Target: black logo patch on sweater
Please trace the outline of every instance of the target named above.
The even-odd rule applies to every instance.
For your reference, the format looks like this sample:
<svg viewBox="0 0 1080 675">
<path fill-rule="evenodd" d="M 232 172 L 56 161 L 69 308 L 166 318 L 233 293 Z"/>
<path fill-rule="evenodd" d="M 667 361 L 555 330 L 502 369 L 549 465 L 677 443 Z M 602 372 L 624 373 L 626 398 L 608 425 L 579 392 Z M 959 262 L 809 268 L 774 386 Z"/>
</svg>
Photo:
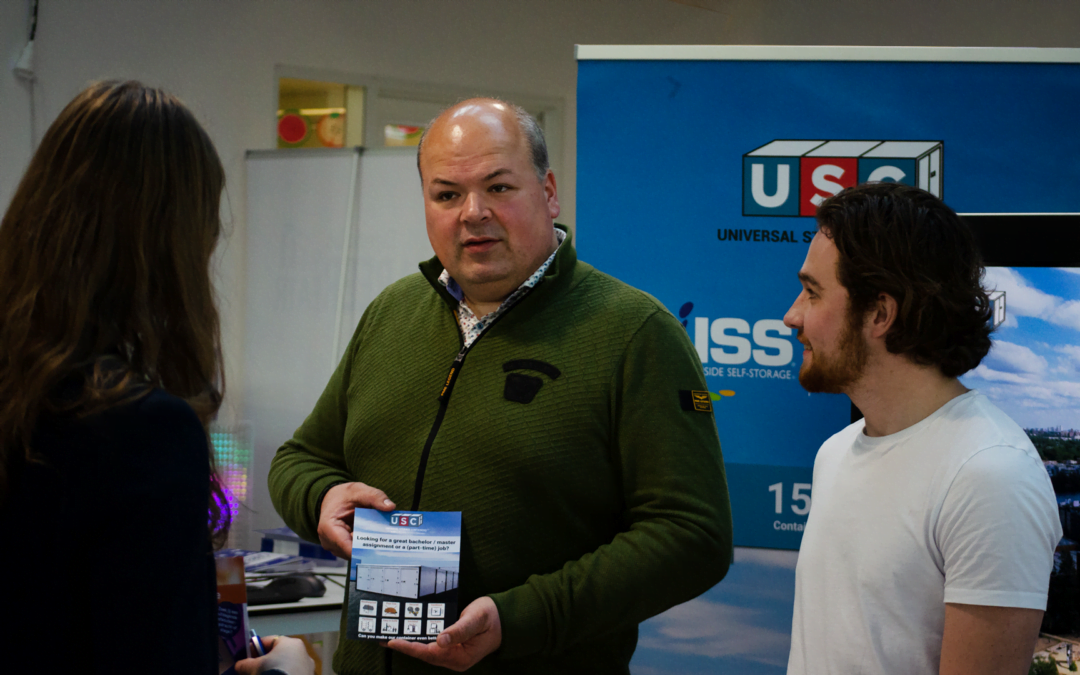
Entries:
<svg viewBox="0 0 1080 675">
<path fill-rule="evenodd" d="M 708 391 L 688 390 L 679 390 L 680 403 L 683 410 L 712 413 L 713 409 L 710 395 Z"/>
<path fill-rule="evenodd" d="M 504 398 L 509 401 L 526 404 L 532 401 L 543 385 L 543 380 L 538 377 L 510 371 L 521 370 L 530 370 L 546 375 L 553 380 L 561 376 L 561 371 L 551 364 L 542 361 L 531 359 L 517 359 L 503 363 L 503 370 L 507 373 L 504 389 Z"/>
</svg>

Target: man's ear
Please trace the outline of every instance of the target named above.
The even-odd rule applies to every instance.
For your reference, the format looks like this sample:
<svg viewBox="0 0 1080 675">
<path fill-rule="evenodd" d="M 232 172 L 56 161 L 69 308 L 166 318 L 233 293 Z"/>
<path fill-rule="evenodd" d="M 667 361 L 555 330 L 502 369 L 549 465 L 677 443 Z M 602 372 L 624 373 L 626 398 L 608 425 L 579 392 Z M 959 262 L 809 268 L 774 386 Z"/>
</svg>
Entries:
<svg viewBox="0 0 1080 675">
<path fill-rule="evenodd" d="M 880 293 L 875 303 L 871 308 L 867 326 L 870 332 L 870 338 L 884 338 L 895 322 L 898 314 L 898 303 L 894 297 L 886 293 Z"/>
<path fill-rule="evenodd" d="M 556 183 L 554 174 L 549 168 L 543 181 L 543 185 L 549 211 L 549 215 L 552 219 L 557 218 L 561 211 L 561 208 L 558 200 Z"/>
</svg>

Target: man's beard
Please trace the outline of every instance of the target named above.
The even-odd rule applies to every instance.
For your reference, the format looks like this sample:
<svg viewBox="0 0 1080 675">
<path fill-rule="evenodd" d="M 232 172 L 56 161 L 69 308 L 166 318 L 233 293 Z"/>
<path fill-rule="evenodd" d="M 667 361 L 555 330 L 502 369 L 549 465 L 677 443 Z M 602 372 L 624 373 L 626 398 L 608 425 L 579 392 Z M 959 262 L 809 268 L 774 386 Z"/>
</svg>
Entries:
<svg viewBox="0 0 1080 675">
<path fill-rule="evenodd" d="M 861 331 L 863 315 L 856 313 L 851 313 L 849 308 L 846 324 L 833 356 L 827 357 L 821 352 L 814 350 L 811 363 L 807 368 L 805 360 L 799 374 L 799 381 L 805 390 L 812 393 L 844 393 L 845 389 L 861 377 L 868 359 L 868 349 L 866 340 Z"/>
</svg>

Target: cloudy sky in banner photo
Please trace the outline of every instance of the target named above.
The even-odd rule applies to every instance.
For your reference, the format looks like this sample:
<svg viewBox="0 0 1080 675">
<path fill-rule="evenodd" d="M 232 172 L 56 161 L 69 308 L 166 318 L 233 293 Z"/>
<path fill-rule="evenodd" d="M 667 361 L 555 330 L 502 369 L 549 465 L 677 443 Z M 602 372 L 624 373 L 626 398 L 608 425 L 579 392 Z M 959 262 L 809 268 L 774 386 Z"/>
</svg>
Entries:
<svg viewBox="0 0 1080 675">
<path fill-rule="evenodd" d="M 1017 268 L 987 267 L 985 286 L 1006 292 L 1006 322 L 993 334 L 994 346 L 979 367 L 961 378 L 966 386 L 978 388 L 1024 428 L 1049 428 L 1080 429 L 1080 268 Z"/>
<path fill-rule="evenodd" d="M 736 675 L 781 675 L 785 674 L 790 644 L 790 633 L 794 596 L 794 579 L 797 551 L 736 547 L 735 561 L 723 582 L 699 597 L 675 607 L 641 624 L 637 650 L 631 664 L 631 675 L 710 675 L 720 672 Z"/>
</svg>

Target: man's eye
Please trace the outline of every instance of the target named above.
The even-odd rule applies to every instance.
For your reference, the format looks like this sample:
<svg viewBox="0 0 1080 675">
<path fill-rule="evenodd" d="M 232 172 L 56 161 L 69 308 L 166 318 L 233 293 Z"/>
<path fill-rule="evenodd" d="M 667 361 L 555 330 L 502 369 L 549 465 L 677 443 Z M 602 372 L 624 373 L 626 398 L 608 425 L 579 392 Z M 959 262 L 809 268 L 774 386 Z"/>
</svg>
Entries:
<svg viewBox="0 0 1080 675">
<path fill-rule="evenodd" d="M 440 192 L 436 195 L 436 201 L 448 201 L 453 199 L 457 194 L 453 192 L 446 191 Z"/>
<path fill-rule="evenodd" d="M 502 193 L 510 190 L 510 186 L 502 184 L 498 184 L 500 185 L 495 185 L 490 188 L 490 191 L 497 193 Z"/>
</svg>

